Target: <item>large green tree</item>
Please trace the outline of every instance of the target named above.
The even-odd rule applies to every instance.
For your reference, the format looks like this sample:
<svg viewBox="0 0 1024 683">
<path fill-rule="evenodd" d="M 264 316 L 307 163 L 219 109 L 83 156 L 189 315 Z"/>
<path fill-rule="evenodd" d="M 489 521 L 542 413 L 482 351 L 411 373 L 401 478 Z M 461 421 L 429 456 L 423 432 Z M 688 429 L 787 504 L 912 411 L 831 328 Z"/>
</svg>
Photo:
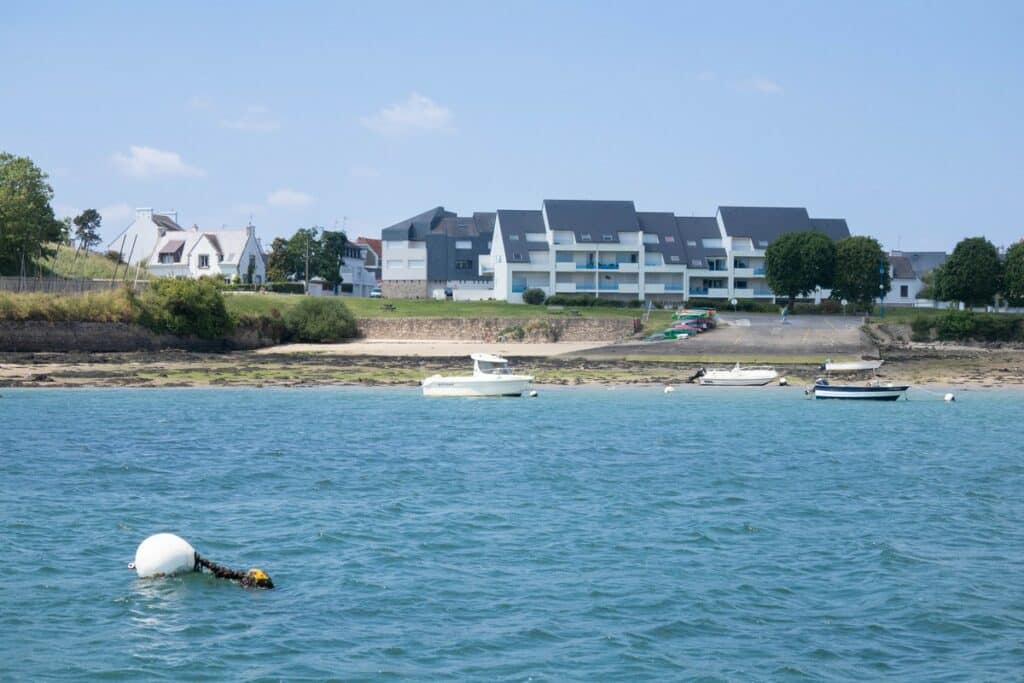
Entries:
<svg viewBox="0 0 1024 683">
<path fill-rule="evenodd" d="M 299 229 L 290 239 L 277 238 L 272 242 L 270 254 L 268 258 L 268 280 L 279 281 L 292 279 L 303 280 L 306 276 L 308 259 L 308 272 L 310 277 L 321 277 L 332 285 L 336 285 L 342 281 L 340 270 L 347 240 L 344 232 L 332 231 L 322 231 L 316 227 Z"/>
<path fill-rule="evenodd" d="M 52 255 L 53 251 L 48 245 L 61 239 L 63 224 L 55 218 L 50 202 L 54 193 L 47 181 L 47 176 L 28 157 L 17 157 L 5 152 L 0 152 L 0 274 L 17 274 L 28 268 L 35 261 Z"/>
<path fill-rule="evenodd" d="M 787 233 L 774 240 L 766 250 L 765 274 L 768 284 L 775 293 L 786 296 L 791 309 L 796 296 L 805 296 L 819 287 L 828 288 L 832 287 L 835 272 L 836 252 L 835 243 L 827 236 L 820 232 L 809 231 Z"/>
<path fill-rule="evenodd" d="M 840 300 L 845 299 L 862 306 L 868 306 L 881 294 L 887 294 L 891 288 L 891 278 L 888 260 L 878 241 L 873 238 L 864 236 L 852 236 L 840 240 L 836 245 L 836 261 L 835 276 L 832 291 L 832 298 Z"/>
<path fill-rule="evenodd" d="M 1002 290 L 1002 281 L 1003 269 L 996 246 L 983 237 L 972 237 L 959 241 L 952 254 L 935 276 L 938 290 L 943 300 L 964 302 L 968 306 L 982 306 L 991 304 L 996 294 Z"/>
<path fill-rule="evenodd" d="M 1007 252 L 1004 262 L 1004 292 L 1008 300 L 1014 305 L 1024 305 L 1024 240 L 1012 245 Z"/>
<path fill-rule="evenodd" d="M 98 231 L 102 222 L 102 218 L 100 214 L 97 210 L 91 208 L 85 210 L 79 215 L 72 220 L 75 227 L 75 235 L 78 239 L 81 247 L 87 249 L 101 242 Z"/>
</svg>

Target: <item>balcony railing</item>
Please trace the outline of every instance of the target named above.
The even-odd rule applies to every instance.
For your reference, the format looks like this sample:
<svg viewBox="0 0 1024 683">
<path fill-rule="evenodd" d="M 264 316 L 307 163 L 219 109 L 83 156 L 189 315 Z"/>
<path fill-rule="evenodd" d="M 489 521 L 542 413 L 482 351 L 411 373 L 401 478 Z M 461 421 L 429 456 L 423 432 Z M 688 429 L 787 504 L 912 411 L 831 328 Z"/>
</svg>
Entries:
<svg viewBox="0 0 1024 683">
<path fill-rule="evenodd" d="M 576 263 L 576 270 L 592 270 L 596 269 L 595 264 L 589 263 Z"/>
<path fill-rule="evenodd" d="M 689 292 L 690 295 L 697 295 L 708 296 L 708 288 L 694 287 L 690 287 Z"/>
<path fill-rule="evenodd" d="M 754 296 L 773 296 L 772 290 L 764 288 L 756 288 L 753 290 Z"/>
<path fill-rule="evenodd" d="M 683 285 L 674 283 L 667 283 L 663 285 L 665 291 L 683 291 Z"/>
<path fill-rule="evenodd" d="M 761 276 L 765 275 L 765 268 L 763 267 L 757 267 L 753 269 L 753 274 L 756 275 L 761 275 Z"/>
<path fill-rule="evenodd" d="M 527 289 L 527 285 L 524 283 L 513 283 L 512 288 L 512 293 L 522 293 Z"/>
<path fill-rule="evenodd" d="M 613 282 L 601 282 L 599 285 L 599 290 L 619 290 L 619 283 Z"/>
<path fill-rule="evenodd" d="M 619 270 L 619 264 L 617 263 L 598 263 L 598 270 Z"/>
</svg>

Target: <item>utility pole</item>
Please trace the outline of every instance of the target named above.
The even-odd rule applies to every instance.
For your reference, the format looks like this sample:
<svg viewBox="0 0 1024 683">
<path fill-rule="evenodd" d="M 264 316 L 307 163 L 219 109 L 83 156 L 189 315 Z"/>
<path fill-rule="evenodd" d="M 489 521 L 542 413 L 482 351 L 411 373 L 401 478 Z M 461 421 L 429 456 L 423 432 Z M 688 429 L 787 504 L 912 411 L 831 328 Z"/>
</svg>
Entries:
<svg viewBox="0 0 1024 683">
<path fill-rule="evenodd" d="M 880 285 L 879 283 L 880 301 L 880 318 L 884 318 L 884 285 L 885 263 L 884 258 L 880 260 L 879 267 Z"/>
<path fill-rule="evenodd" d="M 309 292 L 309 269 L 310 247 L 310 235 L 307 230 L 306 237 L 306 245 L 305 268 L 305 293 L 308 294 Z"/>
</svg>

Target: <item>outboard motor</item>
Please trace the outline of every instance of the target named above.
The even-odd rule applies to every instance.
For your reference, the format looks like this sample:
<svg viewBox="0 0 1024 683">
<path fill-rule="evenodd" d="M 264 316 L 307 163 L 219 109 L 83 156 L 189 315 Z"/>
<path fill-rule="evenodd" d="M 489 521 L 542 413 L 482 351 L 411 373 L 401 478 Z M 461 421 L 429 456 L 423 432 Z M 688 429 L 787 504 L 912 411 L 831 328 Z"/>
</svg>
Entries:
<svg viewBox="0 0 1024 683">
<path fill-rule="evenodd" d="M 702 367 L 692 376 L 687 380 L 688 383 L 692 383 L 696 382 L 699 378 L 704 376 L 706 373 L 705 368 Z"/>
</svg>

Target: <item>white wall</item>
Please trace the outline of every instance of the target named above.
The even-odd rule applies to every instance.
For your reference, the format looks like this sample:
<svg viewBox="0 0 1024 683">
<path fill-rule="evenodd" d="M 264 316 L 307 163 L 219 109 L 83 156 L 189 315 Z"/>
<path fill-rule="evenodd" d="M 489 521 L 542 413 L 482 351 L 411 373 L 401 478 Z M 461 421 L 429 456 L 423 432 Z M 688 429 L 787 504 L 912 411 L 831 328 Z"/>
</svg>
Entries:
<svg viewBox="0 0 1024 683">
<path fill-rule="evenodd" d="M 426 280 L 426 261 L 427 255 L 425 242 L 395 241 L 382 241 L 383 261 L 382 280 Z M 422 268 L 409 268 L 409 261 L 422 261 L 424 265 Z M 402 261 L 401 267 L 395 267 L 394 261 Z"/>
<path fill-rule="evenodd" d="M 152 221 L 153 209 L 137 209 L 136 217 L 130 226 L 107 245 L 107 250 L 121 251 L 123 259 L 127 262 L 131 253 L 130 261 L 132 265 L 148 260 L 156 246 L 160 236 L 159 232 L 160 228 Z M 132 250 L 134 240 L 134 252 Z"/>
</svg>

